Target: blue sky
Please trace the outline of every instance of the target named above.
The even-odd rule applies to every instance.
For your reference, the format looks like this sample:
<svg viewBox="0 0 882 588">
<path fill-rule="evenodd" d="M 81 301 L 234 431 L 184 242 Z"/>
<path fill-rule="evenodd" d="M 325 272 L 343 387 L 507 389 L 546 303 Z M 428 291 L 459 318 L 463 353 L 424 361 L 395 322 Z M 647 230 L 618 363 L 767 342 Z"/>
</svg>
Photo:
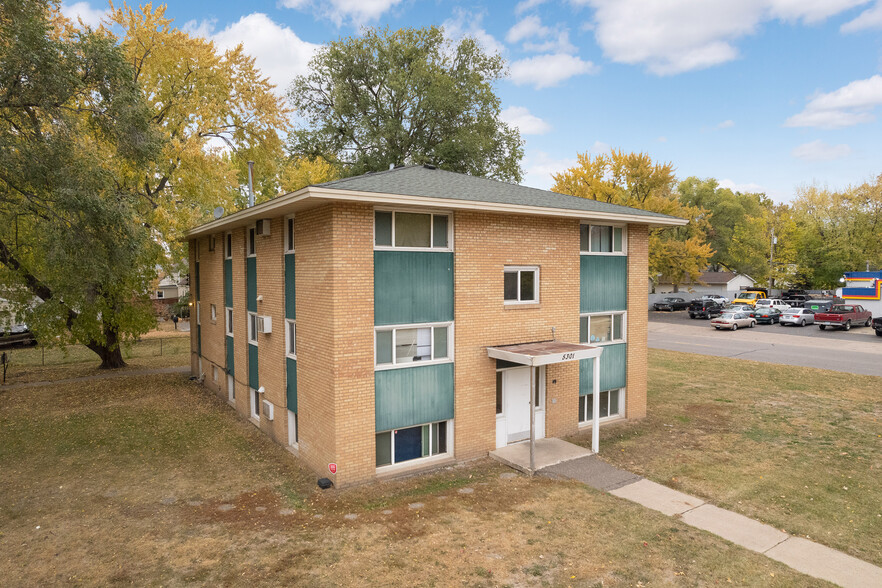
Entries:
<svg viewBox="0 0 882 588">
<path fill-rule="evenodd" d="M 441 24 L 452 39 L 470 35 L 506 58 L 510 76 L 497 85 L 505 120 L 519 127 L 525 143 L 525 185 L 550 188 L 553 174 L 575 164 L 576 154 L 605 152 L 612 148 L 648 153 L 656 161 L 673 162 L 678 177 L 713 177 L 732 189 L 765 192 L 777 201 L 790 201 L 799 186 L 816 183 L 836 190 L 865 182 L 882 173 L 882 134 L 878 118 L 882 105 L 882 0 L 524 0 L 519 2 L 415 0 L 294 0 L 235 2 L 169 0 L 166 14 L 179 26 L 213 39 L 221 48 L 241 43 L 282 92 L 296 75 L 305 73 L 309 59 L 317 46 L 343 36 L 357 35 L 361 26 L 418 27 Z M 65 13 L 96 25 L 107 5 L 99 0 L 63 4 Z"/>
</svg>

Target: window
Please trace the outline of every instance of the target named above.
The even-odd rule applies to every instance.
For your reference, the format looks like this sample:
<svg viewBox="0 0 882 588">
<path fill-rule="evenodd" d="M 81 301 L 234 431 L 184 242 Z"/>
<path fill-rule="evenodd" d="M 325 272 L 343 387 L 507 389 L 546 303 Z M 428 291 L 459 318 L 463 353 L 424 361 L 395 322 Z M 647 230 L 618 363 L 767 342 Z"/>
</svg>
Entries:
<svg viewBox="0 0 882 588">
<path fill-rule="evenodd" d="M 539 301 L 539 268 L 534 266 L 526 267 L 513 267 L 512 266 L 504 268 L 504 302 L 508 304 L 523 303 L 534 303 Z"/>
<path fill-rule="evenodd" d="M 581 224 L 580 227 L 580 248 L 582 253 L 606 253 L 621 254 L 625 252 L 625 244 L 624 227 L 618 226 Z"/>
<path fill-rule="evenodd" d="M 297 418 L 297 414 L 291 411 L 287 411 L 288 435 L 288 443 L 290 446 L 297 447 L 299 440 L 298 435 Z"/>
<path fill-rule="evenodd" d="M 257 331 L 258 333 L 257 325 L 257 314 L 249 312 L 248 315 L 248 341 L 250 344 L 257 345 Z"/>
<path fill-rule="evenodd" d="M 294 219 L 293 217 L 287 217 L 285 224 L 285 253 L 293 253 L 295 249 Z"/>
<path fill-rule="evenodd" d="M 448 449 L 448 431 L 449 421 L 442 421 L 408 428 L 376 433 L 376 463 L 377 467 L 385 466 L 447 453 Z"/>
<path fill-rule="evenodd" d="M 216 247 L 216 237 L 212 235 L 208 237 L 208 251 L 210 252 L 214 252 Z"/>
<path fill-rule="evenodd" d="M 196 319 L 197 325 L 201 325 L 201 304 L 198 300 L 196 303 Z"/>
<path fill-rule="evenodd" d="M 296 325 L 294 320 L 286 320 L 286 355 L 292 359 L 296 359 Z"/>
<path fill-rule="evenodd" d="M 224 255 L 225 259 L 232 259 L 232 233 L 229 232 L 225 234 L 224 247 Z"/>
<path fill-rule="evenodd" d="M 378 210 L 375 214 L 375 247 L 383 248 L 449 249 L 450 233 L 449 214 L 382 211 Z"/>
<path fill-rule="evenodd" d="M 250 415 L 252 419 L 260 420 L 260 393 L 256 389 L 250 388 Z"/>
<path fill-rule="evenodd" d="M 210 304 L 210 311 L 211 323 L 215 323 L 217 319 L 217 314 L 216 305 L 214 304 Z"/>
<path fill-rule="evenodd" d="M 580 316 L 580 343 L 598 344 L 621 343 L 625 342 L 625 312 L 617 313 L 604 313 L 588 314 Z"/>
<path fill-rule="evenodd" d="M 256 228 L 251 226 L 248 230 L 247 256 L 249 257 L 256 256 Z"/>
<path fill-rule="evenodd" d="M 503 375 L 502 371 L 496 371 L 496 415 L 503 415 Z"/>
<path fill-rule="evenodd" d="M 599 400 L 599 418 L 603 419 L 623 416 L 624 406 L 624 389 L 614 389 L 601 392 Z M 579 423 L 591 423 L 593 420 L 593 393 L 579 397 Z"/>
<path fill-rule="evenodd" d="M 157 299 L 161 299 L 164 298 L 164 292 L 161 290 L 157 290 L 156 293 L 156 297 Z"/>
<path fill-rule="evenodd" d="M 234 377 L 228 373 L 227 378 L 227 382 L 228 402 L 235 402 L 235 384 Z"/>
<path fill-rule="evenodd" d="M 216 366 L 212 365 L 212 374 L 213 382 L 216 383 L 218 382 L 218 370 Z"/>
<path fill-rule="evenodd" d="M 233 335 L 233 309 L 228 307 L 229 308 L 225 308 L 225 312 L 226 320 L 225 318 L 226 331 L 226 335 L 232 337 Z"/>
<path fill-rule="evenodd" d="M 407 326 L 377 329 L 375 335 L 375 351 L 376 365 L 388 367 L 416 363 L 448 361 L 452 355 L 452 324 L 446 323 L 437 325 Z"/>
</svg>

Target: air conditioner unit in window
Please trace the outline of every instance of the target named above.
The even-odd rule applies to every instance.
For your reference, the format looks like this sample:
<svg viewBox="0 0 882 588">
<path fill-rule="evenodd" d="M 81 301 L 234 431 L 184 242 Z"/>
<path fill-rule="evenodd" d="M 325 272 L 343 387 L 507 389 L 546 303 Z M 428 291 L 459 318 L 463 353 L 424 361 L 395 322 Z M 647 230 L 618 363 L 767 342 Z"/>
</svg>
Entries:
<svg viewBox="0 0 882 588">
<path fill-rule="evenodd" d="M 258 333 L 268 334 L 272 333 L 272 320 L 270 316 L 257 316 L 257 329 Z"/>
<path fill-rule="evenodd" d="M 263 399 L 261 403 L 262 405 L 262 417 L 268 419 L 266 420 L 272 421 L 274 417 L 273 414 L 273 408 L 274 408 L 273 404 Z"/>
<path fill-rule="evenodd" d="M 256 222 L 256 234 L 260 236 L 270 236 L 270 219 L 261 219 Z"/>
</svg>

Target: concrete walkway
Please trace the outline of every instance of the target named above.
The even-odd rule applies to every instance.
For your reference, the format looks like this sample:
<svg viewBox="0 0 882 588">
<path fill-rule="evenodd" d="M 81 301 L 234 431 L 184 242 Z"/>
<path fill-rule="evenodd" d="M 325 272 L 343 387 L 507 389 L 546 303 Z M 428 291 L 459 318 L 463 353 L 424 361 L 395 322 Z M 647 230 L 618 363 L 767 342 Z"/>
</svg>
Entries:
<svg viewBox="0 0 882 588">
<path fill-rule="evenodd" d="M 592 455 L 590 451 L 577 445 L 555 438 L 546 438 L 535 440 L 534 463 L 535 467 L 534 472 L 565 462 Z M 504 446 L 489 453 L 491 458 L 526 474 L 531 474 L 530 463 L 530 443 L 525 441 Z"/>
<path fill-rule="evenodd" d="M 882 586 L 882 568 L 806 539 L 794 536 L 734 512 L 711 505 L 698 498 L 679 492 L 603 462 L 595 455 L 587 455 L 545 467 L 537 473 L 553 478 L 577 480 L 595 488 L 679 519 L 685 523 L 712 533 L 738 545 L 765 555 L 807 575 L 828 581 L 846 588 L 865 588 L 871 586 Z"/>
<path fill-rule="evenodd" d="M 0 392 L 22 388 L 39 387 L 53 385 L 108 379 L 123 377 L 140 376 L 158 374 L 181 373 L 187 373 L 192 369 L 188 366 L 177 366 L 175 367 L 146 369 L 138 370 L 122 370 L 80 377 L 49 381 L 38 381 L 4 385 L 0 386 Z"/>
</svg>

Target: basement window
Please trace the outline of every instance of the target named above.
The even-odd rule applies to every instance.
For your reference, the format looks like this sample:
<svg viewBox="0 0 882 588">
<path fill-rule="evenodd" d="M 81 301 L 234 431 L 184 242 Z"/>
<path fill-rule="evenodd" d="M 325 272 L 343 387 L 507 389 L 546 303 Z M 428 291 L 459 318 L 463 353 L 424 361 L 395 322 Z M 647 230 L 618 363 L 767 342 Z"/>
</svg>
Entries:
<svg viewBox="0 0 882 588">
<path fill-rule="evenodd" d="M 428 424 L 377 433 L 376 438 L 376 463 L 377 467 L 392 465 L 408 461 L 440 455 L 448 452 L 448 430 L 450 421 L 441 421 Z"/>
</svg>

